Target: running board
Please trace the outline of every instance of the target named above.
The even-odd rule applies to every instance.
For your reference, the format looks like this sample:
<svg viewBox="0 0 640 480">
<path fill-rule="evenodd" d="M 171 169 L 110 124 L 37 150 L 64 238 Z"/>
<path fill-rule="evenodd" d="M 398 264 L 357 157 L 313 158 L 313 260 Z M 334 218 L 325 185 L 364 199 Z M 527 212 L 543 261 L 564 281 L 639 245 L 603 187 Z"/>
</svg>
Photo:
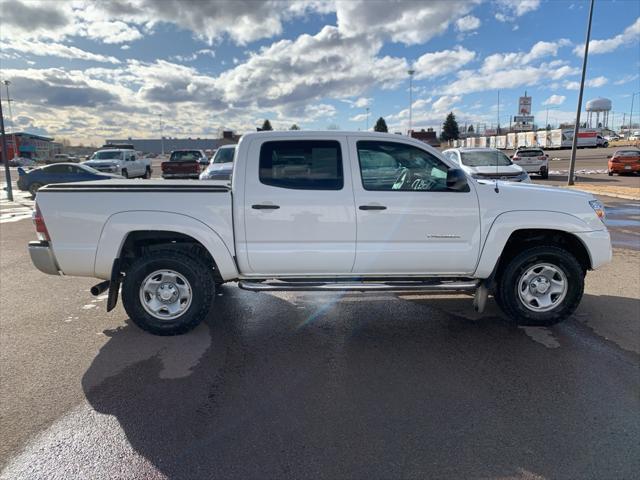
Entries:
<svg viewBox="0 0 640 480">
<path fill-rule="evenodd" d="M 238 284 L 239 288 L 250 291 L 258 292 L 269 291 L 391 291 L 418 291 L 426 293 L 441 293 L 475 291 L 481 282 L 475 280 L 463 281 L 394 281 L 376 282 L 372 281 L 350 282 L 320 282 L 316 281 L 310 282 L 299 281 L 291 282 L 280 281 L 260 282 L 242 280 Z"/>
</svg>

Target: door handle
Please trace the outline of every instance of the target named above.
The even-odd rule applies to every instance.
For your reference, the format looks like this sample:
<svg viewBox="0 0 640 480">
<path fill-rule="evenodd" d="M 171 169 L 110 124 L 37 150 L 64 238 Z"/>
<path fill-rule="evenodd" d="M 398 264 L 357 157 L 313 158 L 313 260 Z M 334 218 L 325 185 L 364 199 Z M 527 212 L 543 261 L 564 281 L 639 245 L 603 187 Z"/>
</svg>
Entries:
<svg viewBox="0 0 640 480">
<path fill-rule="evenodd" d="M 258 210 L 267 210 L 271 209 L 273 210 L 278 209 L 281 207 L 277 205 L 265 204 L 255 204 L 251 206 L 253 207 L 251 208 Z"/>
<path fill-rule="evenodd" d="M 363 205 L 359 206 L 360 211 L 361 210 L 386 210 L 387 207 L 386 206 L 378 205 Z"/>
</svg>

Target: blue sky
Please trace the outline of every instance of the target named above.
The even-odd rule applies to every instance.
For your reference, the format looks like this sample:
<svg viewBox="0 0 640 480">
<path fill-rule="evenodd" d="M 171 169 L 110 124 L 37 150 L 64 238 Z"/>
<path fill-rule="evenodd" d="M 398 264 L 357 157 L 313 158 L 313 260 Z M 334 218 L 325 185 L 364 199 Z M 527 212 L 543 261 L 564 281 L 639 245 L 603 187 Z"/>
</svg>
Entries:
<svg viewBox="0 0 640 480">
<path fill-rule="evenodd" d="M 311 1 L 287 1 L 107 0 L 101 2 L 0 0 L 1 78 L 11 81 L 12 112 L 15 128 L 95 144 L 108 137 L 158 137 L 161 117 L 165 135 L 198 137 L 215 135 L 223 127 L 248 132 L 269 118 L 276 129 L 284 129 L 295 123 L 306 129 L 324 129 L 332 125 L 344 130 L 366 129 L 366 107 L 370 108 L 369 127 L 382 115 L 393 131 L 406 131 L 408 124 L 408 68 L 416 69 L 413 85 L 413 128 L 440 127 L 448 111 L 453 111 L 460 122 L 491 126 L 497 122 L 497 94 L 500 90 L 500 123 L 505 126 L 516 112 L 518 98 L 526 90 L 532 97 L 536 123 L 543 125 L 548 115 L 551 125 L 574 119 L 588 7 L 588 1 L 555 0 Z M 601 96 L 612 99 L 615 125 L 630 117 L 632 93 L 640 92 L 640 1 L 632 0 L 596 0 L 585 100 Z M 640 122 L 640 93 L 635 98 L 635 122 Z"/>
</svg>

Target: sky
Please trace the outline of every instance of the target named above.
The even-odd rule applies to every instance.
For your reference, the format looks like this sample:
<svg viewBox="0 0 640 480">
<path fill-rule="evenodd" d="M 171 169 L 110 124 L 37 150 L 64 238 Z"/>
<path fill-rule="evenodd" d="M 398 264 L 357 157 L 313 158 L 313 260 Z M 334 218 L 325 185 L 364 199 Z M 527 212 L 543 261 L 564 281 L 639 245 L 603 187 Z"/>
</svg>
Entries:
<svg viewBox="0 0 640 480">
<path fill-rule="evenodd" d="M 589 2 L 578 0 L 362 0 L 258 1 L 148 0 L 56 1 L 0 0 L 0 79 L 9 80 L 13 122 L 7 121 L 9 128 L 95 145 L 107 138 L 157 138 L 161 135 L 176 137 L 211 137 L 228 128 L 240 133 L 253 131 L 268 117 L 275 129 L 287 129 L 294 123 L 305 129 L 365 130 L 372 127 L 378 117 L 384 117 L 391 131 L 406 132 L 409 124 L 409 69 L 414 69 L 412 115 L 413 129 L 432 127 L 439 131 L 447 113 L 453 111 L 461 125 L 505 126 L 517 112 L 518 98 L 526 91 L 532 98 L 532 109 L 538 125 L 555 124 L 575 119 Z M 634 122 L 640 122 L 640 0 L 595 0 L 585 100 L 603 96 L 612 100 L 614 127 L 629 117 L 634 92 Z M 6 111 L 6 92 L 3 85 L 2 100 Z"/>
</svg>

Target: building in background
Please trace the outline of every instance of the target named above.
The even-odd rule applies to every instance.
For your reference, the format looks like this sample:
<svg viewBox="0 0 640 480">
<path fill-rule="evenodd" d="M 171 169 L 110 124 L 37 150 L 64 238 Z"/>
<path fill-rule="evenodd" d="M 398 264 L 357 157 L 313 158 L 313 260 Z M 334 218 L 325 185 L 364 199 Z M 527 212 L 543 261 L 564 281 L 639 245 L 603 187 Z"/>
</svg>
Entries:
<svg viewBox="0 0 640 480">
<path fill-rule="evenodd" d="M 440 142 L 433 128 L 428 128 L 425 132 L 424 128 L 419 131 L 411 130 L 411 137 L 424 142 L 432 146 L 436 147 L 440 146 Z"/>
<path fill-rule="evenodd" d="M 56 154 L 62 152 L 62 147 L 59 143 L 53 142 L 53 138 L 43 136 L 24 132 L 6 133 L 7 152 L 9 160 L 18 157 L 27 158 L 35 160 L 46 160 L 52 157 Z M 0 159 L 4 160 L 1 151 L 0 152 Z"/>
<path fill-rule="evenodd" d="M 235 134 L 231 131 L 224 131 L 221 138 L 212 139 L 206 138 L 176 138 L 166 137 L 154 139 L 135 139 L 131 138 L 121 139 L 107 139 L 105 144 L 132 144 L 135 150 L 147 153 L 159 154 L 163 151 L 166 154 L 174 150 L 184 149 L 213 150 L 217 149 L 220 145 L 235 144 L 239 141 L 240 136 Z"/>
</svg>

